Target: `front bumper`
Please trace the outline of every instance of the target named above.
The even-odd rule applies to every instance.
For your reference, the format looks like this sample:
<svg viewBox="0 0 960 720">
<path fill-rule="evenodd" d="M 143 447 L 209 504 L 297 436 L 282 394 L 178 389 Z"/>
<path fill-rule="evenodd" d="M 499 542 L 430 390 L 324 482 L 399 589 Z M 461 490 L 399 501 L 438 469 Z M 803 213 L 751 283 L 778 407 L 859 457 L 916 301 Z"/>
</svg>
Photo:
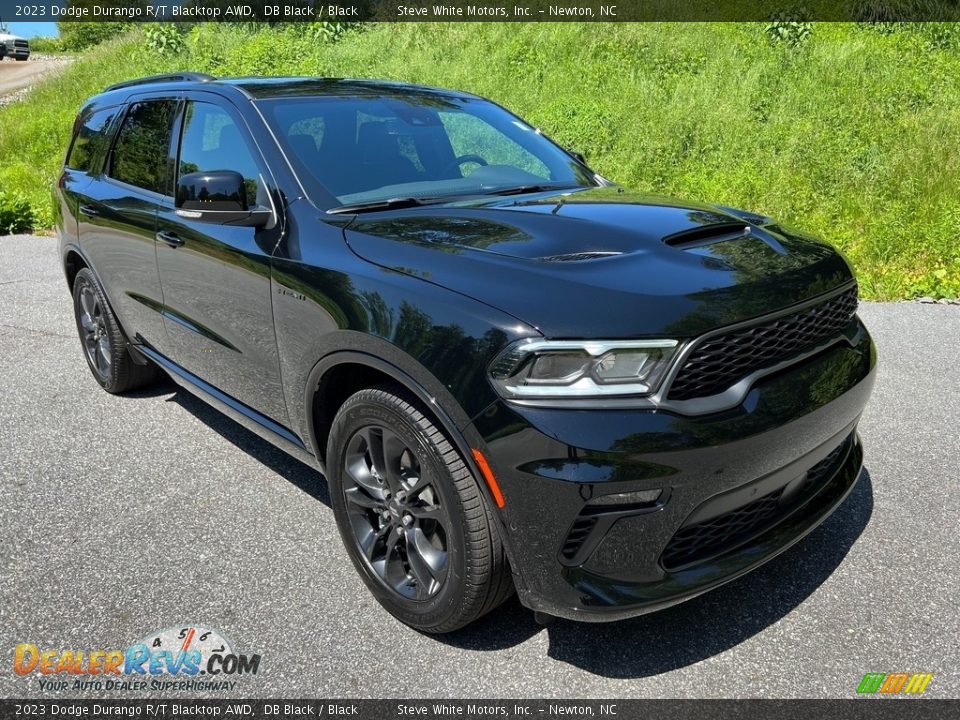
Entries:
<svg viewBox="0 0 960 720">
<path fill-rule="evenodd" d="M 565 618 L 599 621 L 614 620 L 654 611 L 693 597 L 740 576 L 782 552 L 820 525 L 851 491 L 861 471 L 863 454 L 855 428 L 874 383 L 876 355 L 870 336 L 858 319 L 847 340 L 799 365 L 757 382 L 737 408 L 709 415 L 689 416 L 650 410 L 565 410 L 518 407 L 499 401 L 475 419 L 472 428 L 483 440 L 507 502 L 502 514 L 519 596 L 529 608 Z M 590 504 L 602 495 L 660 489 L 658 500 L 626 506 Z"/>
</svg>

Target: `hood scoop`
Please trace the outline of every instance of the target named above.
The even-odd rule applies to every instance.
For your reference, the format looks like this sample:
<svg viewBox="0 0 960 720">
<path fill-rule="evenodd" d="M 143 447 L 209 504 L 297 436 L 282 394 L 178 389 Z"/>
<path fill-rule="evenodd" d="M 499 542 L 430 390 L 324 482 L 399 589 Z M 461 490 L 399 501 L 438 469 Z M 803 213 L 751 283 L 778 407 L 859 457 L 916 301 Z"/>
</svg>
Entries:
<svg viewBox="0 0 960 720">
<path fill-rule="evenodd" d="M 540 257 L 540 260 L 548 262 L 573 262 L 591 260 L 621 255 L 624 253 L 617 251 L 588 251 Z"/>
<path fill-rule="evenodd" d="M 663 239 L 664 244 L 677 249 L 686 250 L 737 239 L 743 237 L 748 237 L 752 234 L 751 225 L 741 222 L 733 222 L 729 223 L 721 223 L 704 226 L 669 235 Z"/>
</svg>

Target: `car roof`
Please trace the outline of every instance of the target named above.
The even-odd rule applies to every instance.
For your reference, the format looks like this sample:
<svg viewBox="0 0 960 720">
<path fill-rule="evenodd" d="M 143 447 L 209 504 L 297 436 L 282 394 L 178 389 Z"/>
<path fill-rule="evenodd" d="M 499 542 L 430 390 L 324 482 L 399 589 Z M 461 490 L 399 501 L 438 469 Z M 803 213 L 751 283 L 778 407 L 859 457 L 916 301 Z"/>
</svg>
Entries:
<svg viewBox="0 0 960 720">
<path fill-rule="evenodd" d="M 366 79 L 302 77 L 246 77 L 225 79 L 216 82 L 237 86 L 256 99 L 277 97 L 316 96 L 353 96 L 390 94 L 405 95 L 436 95 L 448 97 L 476 97 L 467 93 L 422 85 L 393 81 Z"/>
<path fill-rule="evenodd" d="M 405 96 L 429 96 L 466 99 L 478 97 L 468 93 L 434 87 L 394 81 L 366 79 L 306 77 L 277 77 L 259 76 L 228 78 L 218 78 L 200 73 L 179 73 L 173 74 L 145 77 L 112 85 L 90 100 L 103 100 L 124 97 L 137 92 L 152 91 L 200 89 L 209 90 L 238 91 L 252 100 L 279 98 L 328 96 L 382 96 L 386 95 Z"/>
</svg>

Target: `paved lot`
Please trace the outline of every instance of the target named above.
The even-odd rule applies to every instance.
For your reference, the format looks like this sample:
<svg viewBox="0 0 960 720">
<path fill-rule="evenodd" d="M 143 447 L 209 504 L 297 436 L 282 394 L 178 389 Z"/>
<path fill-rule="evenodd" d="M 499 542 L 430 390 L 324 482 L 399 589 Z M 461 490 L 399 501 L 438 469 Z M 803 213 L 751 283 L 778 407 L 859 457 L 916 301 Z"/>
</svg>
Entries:
<svg viewBox="0 0 960 720">
<path fill-rule="evenodd" d="M 851 498 L 827 523 L 794 549 L 744 579 L 668 611 L 609 626 L 559 622 L 544 630 L 515 601 L 476 626 L 444 639 L 422 636 L 393 620 L 369 597 L 339 544 L 323 479 L 170 384 L 135 397 L 113 397 L 99 390 L 84 364 L 51 238 L 0 238 L 0 479 L 0 698 L 40 694 L 38 682 L 12 673 L 13 646 L 24 641 L 51 648 L 123 648 L 155 629 L 195 622 L 219 629 L 241 650 L 263 654 L 261 673 L 238 683 L 236 695 L 261 697 L 465 697 L 755 697 L 850 696 L 863 672 L 934 671 L 928 697 L 960 697 L 960 557 L 958 553 L 960 390 L 956 372 L 960 330 L 960 307 L 910 304 L 866 304 L 861 312 L 878 341 L 882 367 L 875 395 L 861 426 L 868 469 Z"/>
</svg>

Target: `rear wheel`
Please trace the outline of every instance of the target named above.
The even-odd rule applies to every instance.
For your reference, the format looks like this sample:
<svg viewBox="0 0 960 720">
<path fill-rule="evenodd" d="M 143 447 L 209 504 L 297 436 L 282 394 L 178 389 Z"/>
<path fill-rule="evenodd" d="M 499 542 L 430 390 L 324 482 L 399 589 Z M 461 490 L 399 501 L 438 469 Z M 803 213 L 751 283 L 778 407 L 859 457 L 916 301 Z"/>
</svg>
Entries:
<svg viewBox="0 0 960 720">
<path fill-rule="evenodd" d="M 424 413 L 395 387 L 383 386 L 360 391 L 349 398 L 336 414 L 328 441 L 327 458 L 331 499 L 341 537 L 358 572 L 379 602 L 401 621 L 421 631 L 433 633 L 448 632 L 463 627 L 501 604 L 514 590 L 498 529 L 473 476 L 447 438 Z"/>
<path fill-rule="evenodd" d="M 81 268 L 74 281 L 73 292 L 76 323 L 86 360 L 93 375 L 100 385 L 110 393 L 120 393 L 150 384 L 157 379 L 157 369 L 153 364 L 141 365 L 136 364 L 128 351 L 118 324 L 106 300 L 105 294 L 91 271 L 87 268 Z"/>
</svg>

